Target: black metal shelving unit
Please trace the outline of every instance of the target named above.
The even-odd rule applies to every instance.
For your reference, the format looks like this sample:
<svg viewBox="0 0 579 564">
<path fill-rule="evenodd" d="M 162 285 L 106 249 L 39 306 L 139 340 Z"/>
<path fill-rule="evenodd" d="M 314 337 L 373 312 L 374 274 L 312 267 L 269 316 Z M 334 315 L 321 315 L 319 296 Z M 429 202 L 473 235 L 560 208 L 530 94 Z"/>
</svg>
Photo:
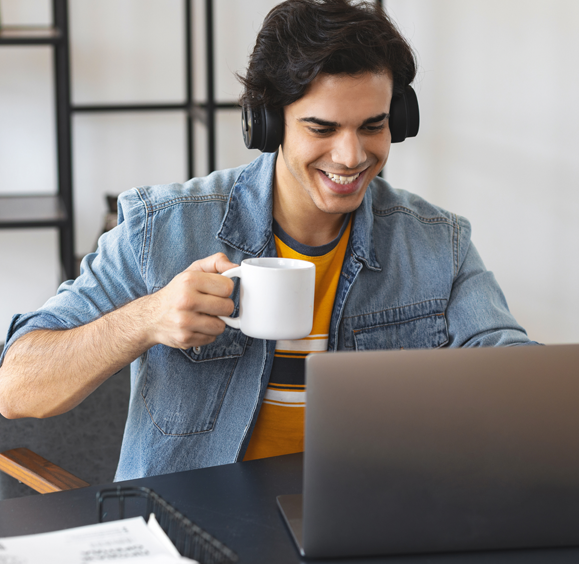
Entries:
<svg viewBox="0 0 579 564">
<path fill-rule="evenodd" d="M 0 229 L 31 228 L 51 227 L 59 230 L 60 259 L 64 278 L 74 278 L 76 274 L 74 235 L 73 182 L 72 171 L 72 116 L 76 113 L 89 113 L 148 111 L 180 111 L 184 113 L 187 123 L 187 168 L 189 178 L 195 176 L 194 122 L 203 123 L 207 129 L 207 167 L 210 173 L 216 169 L 216 117 L 218 111 L 239 109 L 237 102 L 226 102 L 218 103 L 215 99 L 214 41 L 213 0 L 205 0 L 206 57 L 206 102 L 195 102 L 193 93 L 192 0 L 184 0 L 184 35 L 186 87 L 185 98 L 182 103 L 134 104 L 75 104 L 71 103 L 68 15 L 68 0 L 52 0 L 54 26 L 47 27 L 0 27 L 0 45 L 52 46 L 54 54 L 54 71 L 57 150 L 57 194 L 48 195 L 0 196 Z"/>
<path fill-rule="evenodd" d="M 50 46 L 53 50 L 53 65 L 57 145 L 57 193 L 53 195 L 0 196 L 0 229 L 37 228 L 57 228 L 59 232 L 59 250 L 63 276 L 71 279 L 75 274 L 71 148 L 69 46 L 67 12 L 66 0 L 52 0 L 53 18 L 53 26 L 47 27 L 0 26 L 0 47 L 5 45 L 18 46 Z"/>
<path fill-rule="evenodd" d="M 184 35 L 186 90 L 185 99 L 182 103 L 110 104 L 94 104 L 72 105 L 71 112 L 93 113 L 106 112 L 161 111 L 181 111 L 185 113 L 187 121 L 187 149 L 188 177 L 195 177 L 194 138 L 194 121 L 202 122 L 207 128 L 207 166 L 209 173 L 216 169 L 216 116 L 218 111 L 239 109 L 237 102 L 225 102 L 219 103 L 215 101 L 214 34 L 213 0 L 205 0 L 205 21 L 206 39 L 205 43 L 206 75 L 206 102 L 195 102 L 193 94 L 193 49 L 192 42 L 193 38 L 192 21 L 192 0 L 184 0 Z"/>
</svg>

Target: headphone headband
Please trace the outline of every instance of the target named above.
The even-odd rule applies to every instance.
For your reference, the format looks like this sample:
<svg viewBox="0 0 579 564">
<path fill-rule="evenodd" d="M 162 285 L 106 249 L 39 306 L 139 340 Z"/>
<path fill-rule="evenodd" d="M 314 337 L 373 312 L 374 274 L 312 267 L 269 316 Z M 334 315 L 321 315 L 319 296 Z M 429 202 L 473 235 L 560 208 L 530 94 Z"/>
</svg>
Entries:
<svg viewBox="0 0 579 564">
<path fill-rule="evenodd" d="M 250 149 L 258 149 L 263 152 L 275 152 L 283 141 L 284 125 L 283 111 L 279 109 L 273 109 L 266 106 L 261 106 L 254 109 L 242 107 L 242 131 L 246 147 Z M 407 86 L 403 94 L 392 98 L 390 109 L 389 126 L 391 133 L 391 143 L 403 142 L 407 137 L 415 137 L 419 129 L 419 108 L 416 94 L 411 86 Z"/>
</svg>

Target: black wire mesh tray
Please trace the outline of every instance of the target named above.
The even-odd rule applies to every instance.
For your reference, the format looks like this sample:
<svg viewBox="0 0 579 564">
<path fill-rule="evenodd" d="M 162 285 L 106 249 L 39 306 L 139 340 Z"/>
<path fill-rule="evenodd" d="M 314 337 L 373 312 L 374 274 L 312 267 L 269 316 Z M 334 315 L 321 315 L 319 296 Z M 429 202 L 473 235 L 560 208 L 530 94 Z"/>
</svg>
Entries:
<svg viewBox="0 0 579 564">
<path fill-rule="evenodd" d="M 154 513 L 159 524 L 173 543 L 181 555 L 196 560 L 201 564 L 227 564 L 237 562 L 238 558 L 234 552 L 214 537 L 190 520 L 148 487 L 120 487 L 101 490 L 97 495 L 97 510 L 99 522 L 110 521 L 138 516 L 142 516 L 147 520 L 150 514 Z"/>
</svg>

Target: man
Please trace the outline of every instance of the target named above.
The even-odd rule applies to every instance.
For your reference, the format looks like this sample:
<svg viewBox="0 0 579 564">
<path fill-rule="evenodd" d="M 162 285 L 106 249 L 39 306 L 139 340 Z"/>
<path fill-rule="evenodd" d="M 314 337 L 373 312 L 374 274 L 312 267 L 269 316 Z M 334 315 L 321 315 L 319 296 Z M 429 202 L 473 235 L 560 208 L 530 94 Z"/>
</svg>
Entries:
<svg viewBox="0 0 579 564">
<path fill-rule="evenodd" d="M 264 106 L 283 115 L 283 135 L 278 152 L 263 155 L 247 166 L 218 172 L 180 185 L 140 187 L 119 196 L 119 226 L 101 239 L 98 251 L 84 258 L 80 278 L 62 285 L 57 295 L 37 312 L 15 317 L 10 327 L 0 378 L 0 409 L 6 417 L 47 417 L 73 408 L 110 376 L 131 361 L 132 391 L 117 480 L 299 451 L 302 447 L 304 399 L 303 359 L 306 353 L 323 351 L 513 345 L 529 343 L 526 333 L 516 323 L 492 274 L 486 271 L 471 241 L 468 222 L 411 194 L 393 189 L 377 175 L 387 161 L 391 140 L 389 117 L 392 99 L 401 96 L 416 75 L 413 52 L 383 12 L 372 5 L 349 4 L 346 0 L 288 0 L 271 11 L 260 31 L 244 82 L 243 103 L 250 111 Z M 219 275 L 249 257 L 277 255 L 304 258 L 317 264 L 314 328 L 310 337 L 294 343 L 253 340 L 226 325 L 216 316 L 229 316 L 238 309 L 238 290 L 231 280 Z"/>
</svg>

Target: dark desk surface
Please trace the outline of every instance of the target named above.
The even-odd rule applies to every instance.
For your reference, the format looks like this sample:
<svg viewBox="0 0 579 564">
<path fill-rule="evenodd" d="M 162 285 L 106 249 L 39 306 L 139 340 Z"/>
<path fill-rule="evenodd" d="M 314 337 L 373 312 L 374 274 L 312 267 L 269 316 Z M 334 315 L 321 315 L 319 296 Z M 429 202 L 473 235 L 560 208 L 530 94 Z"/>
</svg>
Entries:
<svg viewBox="0 0 579 564">
<path fill-rule="evenodd" d="M 290 455 L 281 457 L 229 465 L 131 481 L 122 484 L 150 487 L 192 520 L 237 552 L 240 563 L 253 563 L 281 564 L 301 562 L 299 556 L 291 540 L 276 506 L 276 495 L 301 492 L 302 455 Z M 105 486 L 95 486 L 72 491 L 0 501 L 0 537 L 44 532 L 96 523 L 96 493 Z M 430 555 L 339 560 L 339 564 L 376 564 L 380 562 L 391 564 L 502 564 L 579 563 L 579 548 L 573 549 L 536 550 Z"/>
</svg>

